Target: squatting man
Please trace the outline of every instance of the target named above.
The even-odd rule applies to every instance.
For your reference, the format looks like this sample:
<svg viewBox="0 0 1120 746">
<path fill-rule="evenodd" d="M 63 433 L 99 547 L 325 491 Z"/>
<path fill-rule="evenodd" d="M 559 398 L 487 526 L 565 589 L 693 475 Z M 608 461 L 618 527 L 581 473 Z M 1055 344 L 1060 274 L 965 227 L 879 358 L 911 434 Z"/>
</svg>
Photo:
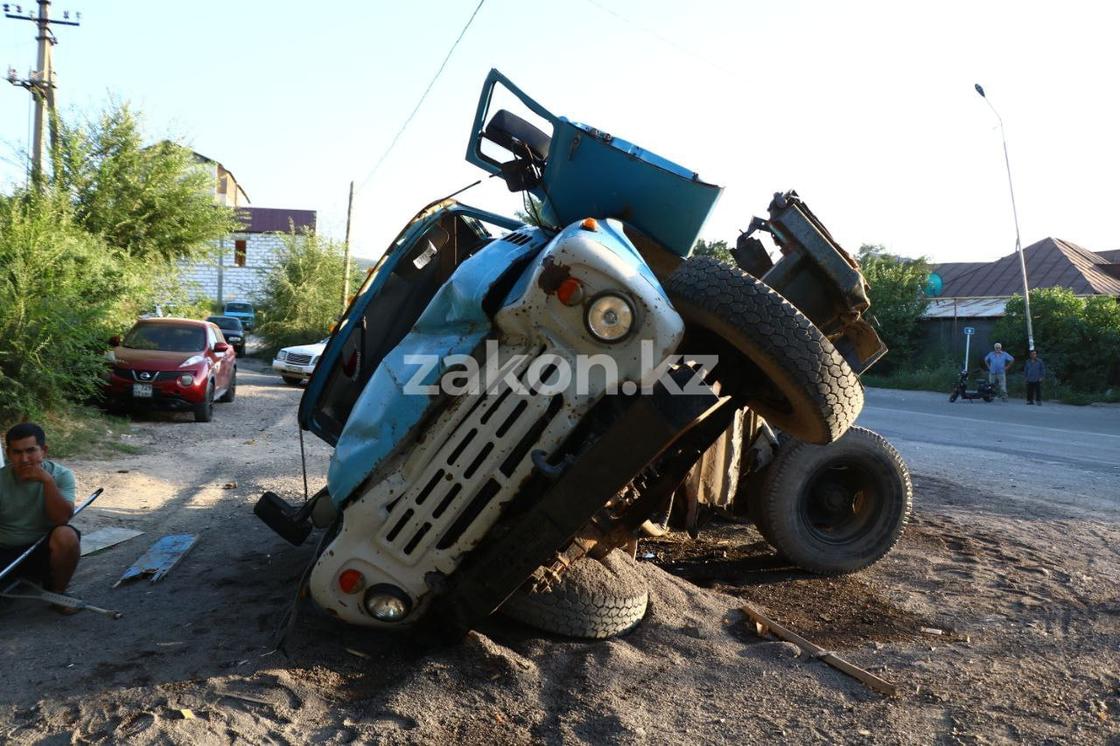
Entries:
<svg viewBox="0 0 1120 746">
<path fill-rule="evenodd" d="M 20 565 L 16 572 L 21 576 L 44 583 L 49 590 L 60 593 L 64 592 L 77 566 L 80 555 L 80 533 L 68 523 L 74 513 L 75 477 L 69 469 L 47 458 L 48 450 L 44 429 L 33 423 L 21 423 L 9 429 L 5 437 L 7 464 L 0 469 L 0 569 L 6 568 L 43 537 L 48 537 Z M 54 605 L 53 609 L 64 614 L 74 613 L 80 609 Z"/>
</svg>

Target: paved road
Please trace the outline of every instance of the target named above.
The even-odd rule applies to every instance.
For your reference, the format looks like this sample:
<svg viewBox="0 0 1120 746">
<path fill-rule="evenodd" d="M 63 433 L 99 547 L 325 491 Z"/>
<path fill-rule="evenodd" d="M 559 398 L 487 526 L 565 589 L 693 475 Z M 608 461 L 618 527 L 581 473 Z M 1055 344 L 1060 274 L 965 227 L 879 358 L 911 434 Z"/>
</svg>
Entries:
<svg viewBox="0 0 1120 746">
<path fill-rule="evenodd" d="M 915 473 L 948 480 L 963 486 L 980 486 L 983 490 L 1021 503 L 1025 513 L 1036 512 L 1047 506 L 1075 514 L 1089 512 L 1120 519 L 1120 407 L 1105 406 L 1078 407 L 1048 403 L 1041 407 L 1029 406 L 1020 400 L 986 403 L 981 401 L 948 403 L 946 395 L 927 392 L 868 389 L 866 403 L 857 423 L 883 434 L 899 449 Z"/>
</svg>

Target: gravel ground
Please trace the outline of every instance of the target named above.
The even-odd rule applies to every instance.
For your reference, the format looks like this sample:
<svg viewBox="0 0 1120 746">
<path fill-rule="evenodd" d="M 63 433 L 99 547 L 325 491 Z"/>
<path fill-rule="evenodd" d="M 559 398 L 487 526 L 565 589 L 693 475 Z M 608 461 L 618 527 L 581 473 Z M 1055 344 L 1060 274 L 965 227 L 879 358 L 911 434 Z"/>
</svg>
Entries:
<svg viewBox="0 0 1120 746">
<path fill-rule="evenodd" d="M 140 529 L 146 534 L 83 559 L 70 591 L 90 602 L 124 612 L 120 621 L 87 612 L 64 618 L 31 601 L 0 604 L 0 741 L 11 743 L 465 743 L 704 743 L 781 741 L 877 743 L 1120 742 L 1120 533 L 1118 512 L 1018 502 L 1007 495 L 957 485 L 943 474 L 915 473 L 915 517 L 898 548 L 875 568 L 846 578 L 818 579 L 780 564 L 750 528 L 719 524 L 695 542 L 674 535 L 642 544 L 639 555 L 653 590 L 647 619 L 630 635 L 598 644 L 547 637 L 497 617 L 456 646 L 423 649 L 408 639 L 344 627 L 304 607 L 283 651 L 272 643 L 312 548 L 289 546 L 254 518 L 251 505 L 265 488 L 294 498 L 304 492 L 294 414 L 301 390 L 284 385 L 258 362 L 243 361 L 236 402 L 217 405 L 213 423 L 195 424 L 187 414 L 138 416 L 130 441 L 144 452 L 107 461 L 72 461 L 82 491 L 104 486 L 105 494 L 77 520 L 84 532 L 107 525 Z M 745 600 L 819 644 L 899 685 L 898 697 L 882 697 L 784 642 L 760 639 L 738 610 Z M 164 580 L 111 586 L 156 537 L 172 533 L 197 533 L 199 543 Z M 329 450 L 312 435 L 306 441 L 311 491 L 323 483 Z"/>
</svg>

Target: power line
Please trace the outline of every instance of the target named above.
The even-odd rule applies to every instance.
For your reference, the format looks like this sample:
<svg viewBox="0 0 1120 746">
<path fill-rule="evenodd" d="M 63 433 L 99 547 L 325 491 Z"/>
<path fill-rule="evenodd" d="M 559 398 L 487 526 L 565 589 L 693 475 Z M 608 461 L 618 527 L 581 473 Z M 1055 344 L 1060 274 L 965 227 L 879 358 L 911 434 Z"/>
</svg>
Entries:
<svg viewBox="0 0 1120 746">
<path fill-rule="evenodd" d="M 456 48 L 465 35 L 486 0 L 479 0 L 478 4 L 450 48 L 434 76 L 422 94 L 416 105 L 390 143 L 388 147 L 365 178 L 358 187 L 359 191 L 372 179 L 395 146 L 424 102 L 427 96 L 443 72 Z"/>
<path fill-rule="evenodd" d="M 741 80 L 741 75 L 692 50 L 685 47 L 645 25 L 627 18 L 615 10 L 604 5 L 596 0 L 585 0 L 590 4 L 602 12 L 612 16 L 630 28 L 635 28 L 686 56 L 691 57 L 707 65 L 717 71 L 727 76 L 733 81 Z"/>
</svg>

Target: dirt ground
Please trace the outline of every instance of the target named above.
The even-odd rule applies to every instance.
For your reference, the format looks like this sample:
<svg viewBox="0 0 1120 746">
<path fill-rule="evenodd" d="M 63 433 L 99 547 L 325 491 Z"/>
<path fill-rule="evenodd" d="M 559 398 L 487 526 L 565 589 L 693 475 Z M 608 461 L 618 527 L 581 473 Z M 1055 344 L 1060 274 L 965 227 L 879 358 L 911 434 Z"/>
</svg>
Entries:
<svg viewBox="0 0 1120 746">
<path fill-rule="evenodd" d="M 84 532 L 112 525 L 145 531 L 143 535 L 83 559 L 70 591 L 90 602 L 125 613 L 118 621 L 87 611 L 65 618 L 32 601 L 0 603 L 0 742 L 13 743 L 526 743 L 754 743 L 766 741 L 880 743 L 1120 743 L 1120 514 L 1060 506 L 1048 511 L 916 473 L 914 518 L 897 550 L 872 569 L 849 577 L 822 580 L 780 565 L 751 528 L 719 524 L 695 542 L 674 536 L 644 543 L 639 552 L 653 588 L 649 614 L 632 634 L 604 643 L 552 639 L 497 617 L 459 644 L 426 650 L 408 639 L 342 626 L 306 607 L 295 620 L 285 651 L 272 642 L 313 548 L 288 546 L 251 515 L 256 497 L 267 488 L 293 498 L 303 493 L 295 410 L 300 394 L 253 361 L 243 362 L 236 402 L 217 405 L 213 423 L 196 425 L 188 415 L 138 417 L 129 441 L 143 452 L 101 461 L 70 461 L 85 492 L 104 486 L 105 494 L 76 521 Z M 896 698 L 879 695 L 783 642 L 760 639 L 738 609 L 746 600 L 808 638 L 900 686 Z M 198 544 L 164 580 L 111 586 L 155 539 L 171 533 L 197 533 Z M 329 450 L 310 434 L 306 440 L 311 491 L 323 484 Z"/>
</svg>

